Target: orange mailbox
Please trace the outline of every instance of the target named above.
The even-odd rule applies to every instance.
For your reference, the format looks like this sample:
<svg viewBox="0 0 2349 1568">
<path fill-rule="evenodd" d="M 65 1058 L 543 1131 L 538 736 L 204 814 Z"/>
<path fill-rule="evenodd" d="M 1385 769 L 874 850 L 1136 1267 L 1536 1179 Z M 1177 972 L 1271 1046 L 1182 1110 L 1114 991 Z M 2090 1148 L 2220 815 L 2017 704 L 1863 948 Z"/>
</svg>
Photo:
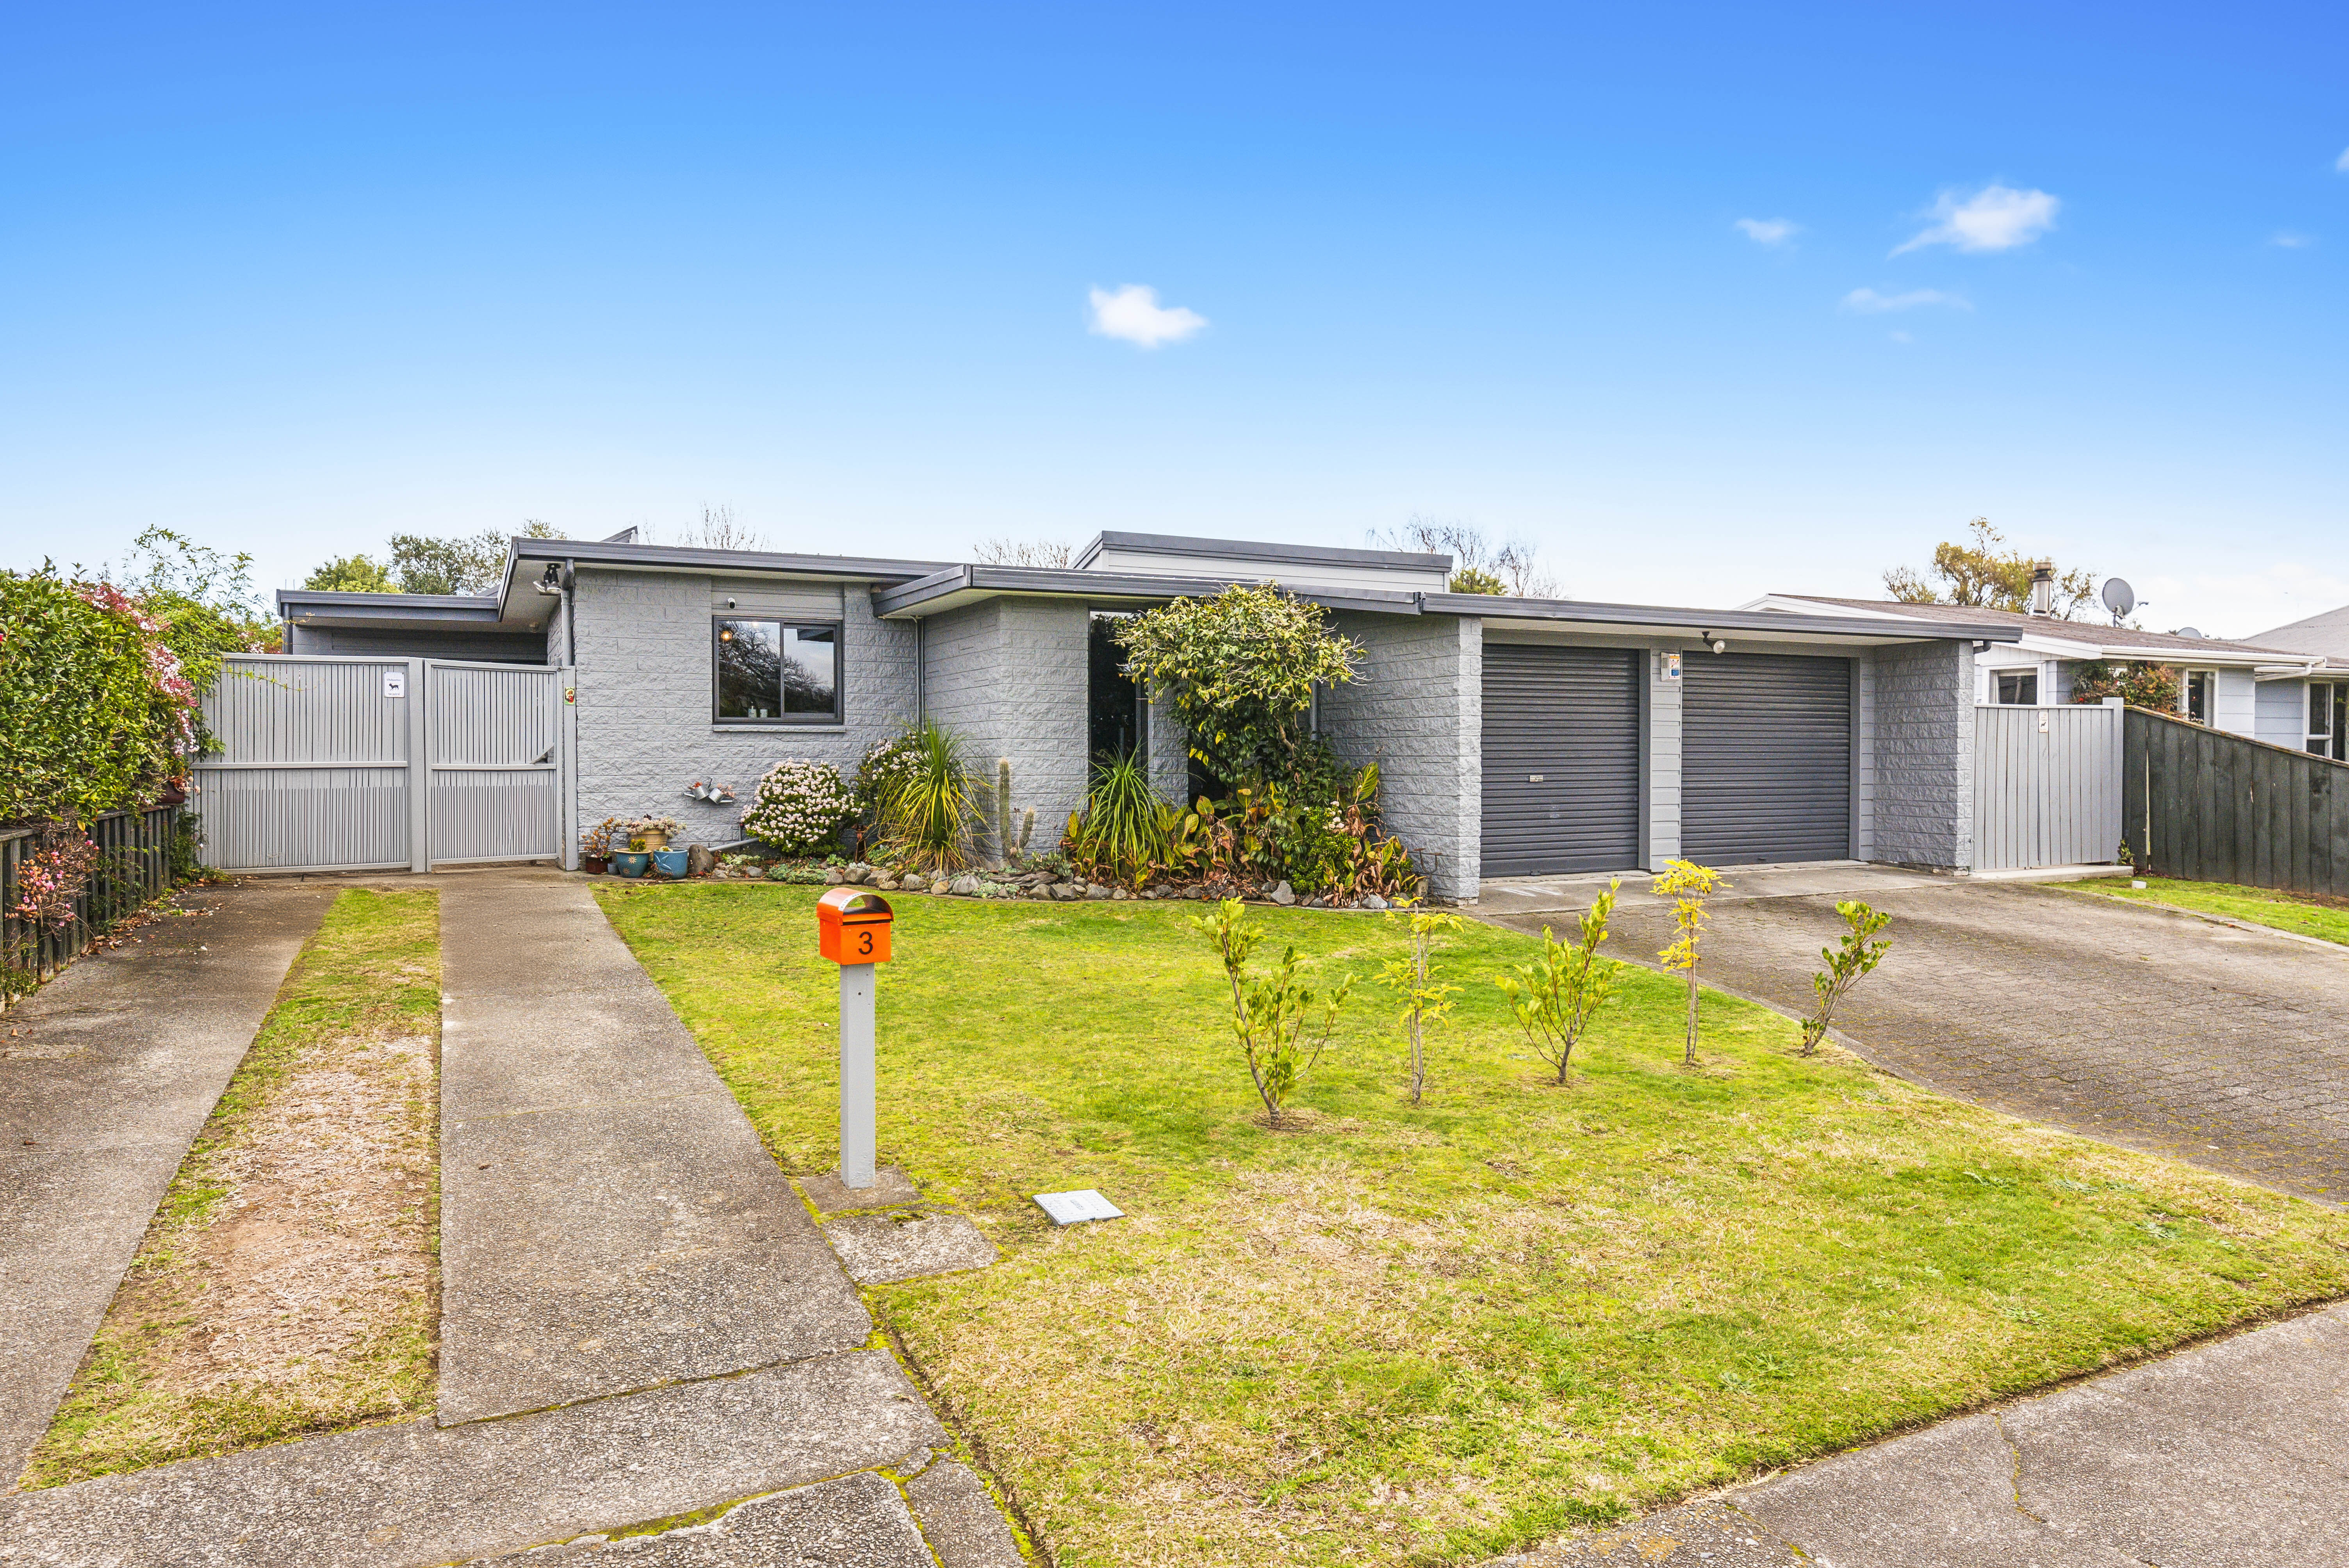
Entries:
<svg viewBox="0 0 2349 1568">
<path fill-rule="evenodd" d="M 852 886 L 838 886 L 825 892 L 817 903 L 820 956 L 843 965 L 868 965 L 886 961 L 891 957 L 890 938 L 893 913 L 888 902 L 874 892 Z"/>
</svg>

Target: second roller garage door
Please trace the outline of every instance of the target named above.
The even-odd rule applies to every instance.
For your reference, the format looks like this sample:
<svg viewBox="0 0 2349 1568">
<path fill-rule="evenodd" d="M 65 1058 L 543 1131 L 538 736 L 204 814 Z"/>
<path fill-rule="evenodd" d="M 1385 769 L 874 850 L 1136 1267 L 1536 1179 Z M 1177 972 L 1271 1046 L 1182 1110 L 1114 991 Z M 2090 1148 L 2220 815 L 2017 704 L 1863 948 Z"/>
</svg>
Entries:
<svg viewBox="0 0 2349 1568">
<path fill-rule="evenodd" d="M 1482 866 L 1485 876 L 1505 876 L 1624 870 L 1640 863 L 1639 771 L 1640 653 L 1486 642 L 1484 656 L 1483 714 Z"/>
<path fill-rule="evenodd" d="M 1851 855 L 1851 665 L 1845 659 L 1755 654 L 1691 652 L 1684 659 L 1682 846 L 1684 858 L 1716 865 L 1842 859 Z"/>
</svg>

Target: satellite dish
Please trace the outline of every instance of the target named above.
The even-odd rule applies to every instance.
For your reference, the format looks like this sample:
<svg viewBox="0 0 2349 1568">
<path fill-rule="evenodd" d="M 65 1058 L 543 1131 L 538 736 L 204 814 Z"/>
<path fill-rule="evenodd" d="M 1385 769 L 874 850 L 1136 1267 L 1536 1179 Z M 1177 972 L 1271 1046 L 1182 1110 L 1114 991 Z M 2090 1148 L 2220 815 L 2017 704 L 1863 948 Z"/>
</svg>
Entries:
<svg viewBox="0 0 2349 1568">
<path fill-rule="evenodd" d="M 2136 608 L 2137 603 L 2133 589 L 2124 579 L 2115 577 L 2106 581 L 2103 585 L 2101 594 L 2103 604 L 2117 620 L 2127 616 Z"/>
<path fill-rule="evenodd" d="M 2181 626 L 2174 634 L 2183 638 L 2202 639 L 2205 634 L 2196 628 L 2191 626 Z"/>
</svg>

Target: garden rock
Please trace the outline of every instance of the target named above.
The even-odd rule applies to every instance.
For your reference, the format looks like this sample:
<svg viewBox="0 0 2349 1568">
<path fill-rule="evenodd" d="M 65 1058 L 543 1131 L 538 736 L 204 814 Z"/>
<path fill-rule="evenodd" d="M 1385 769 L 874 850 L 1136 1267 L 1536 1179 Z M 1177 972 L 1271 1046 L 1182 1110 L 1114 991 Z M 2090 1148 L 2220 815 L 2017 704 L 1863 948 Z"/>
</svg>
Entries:
<svg viewBox="0 0 2349 1568">
<path fill-rule="evenodd" d="M 1289 905 L 1297 903 L 1297 896 L 1288 882 L 1284 880 L 1276 885 L 1268 896 L 1276 904 Z"/>
<path fill-rule="evenodd" d="M 1361 907 L 1374 911 L 1386 910 L 1389 906 L 1388 902 L 1379 895 L 1373 893 L 1365 896 L 1361 901 Z"/>
<path fill-rule="evenodd" d="M 1112 891 L 1102 884 L 1092 883 L 1085 887 L 1083 896 L 1092 899 L 1108 899 Z"/>
<path fill-rule="evenodd" d="M 707 875 L 716 868 L 716 856 L 708 847 L 698 844 L 691 844 L 687 847 L 688 875 Z"/>
<path fill-rule="evenodd" d="M 948 892 L 960 896 L 974 896 L 979 892 L 980 884 L 979 880 L 975 874 L 966 873 L 951 881 Z"/>
<path fill-rule="evenodd" d="M 934 895 L 944 896 L 951 892 L 951 885 L 947 879 L 939 876 L 932 882 L 927 891 Z"/>
</svg>

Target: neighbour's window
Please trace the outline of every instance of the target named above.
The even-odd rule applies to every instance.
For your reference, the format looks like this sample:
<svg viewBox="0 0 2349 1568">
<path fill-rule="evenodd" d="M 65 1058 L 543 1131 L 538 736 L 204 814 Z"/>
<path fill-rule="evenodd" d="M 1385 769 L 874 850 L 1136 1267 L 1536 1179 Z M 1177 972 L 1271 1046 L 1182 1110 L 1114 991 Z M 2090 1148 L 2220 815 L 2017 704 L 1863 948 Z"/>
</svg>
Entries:
<svg viewBox="0 0 2349 1568">
<path fill-rule="evenodd" d="M 2038 701 L 2037 671 L 1999 673 L 1996 677 L 1998 690 L 1997 702 L 2001 705 L 2035 706 Z"/>
<path fill-rule="evenodd" d="M 2349 760 L 2349 683 L 2312 682 L 2308 687 L 2308 723 L 2305 749 L 2315 755 L 2337 760 Z"/>
<path fill-rule="evenodd" d="M 840 721 L 841 624 L 730 616 L 714 617 L 714 718 L 730 722 L 822 723 Z"/>
<path fill-rule="evenodd" d="M 2187 672 L 2182 693 L 2186 717 L 2195 723 L 2208 725 L 2212 722 L 2216 678 L 2216 671 L 2199 670 Z"/>
</svg>

